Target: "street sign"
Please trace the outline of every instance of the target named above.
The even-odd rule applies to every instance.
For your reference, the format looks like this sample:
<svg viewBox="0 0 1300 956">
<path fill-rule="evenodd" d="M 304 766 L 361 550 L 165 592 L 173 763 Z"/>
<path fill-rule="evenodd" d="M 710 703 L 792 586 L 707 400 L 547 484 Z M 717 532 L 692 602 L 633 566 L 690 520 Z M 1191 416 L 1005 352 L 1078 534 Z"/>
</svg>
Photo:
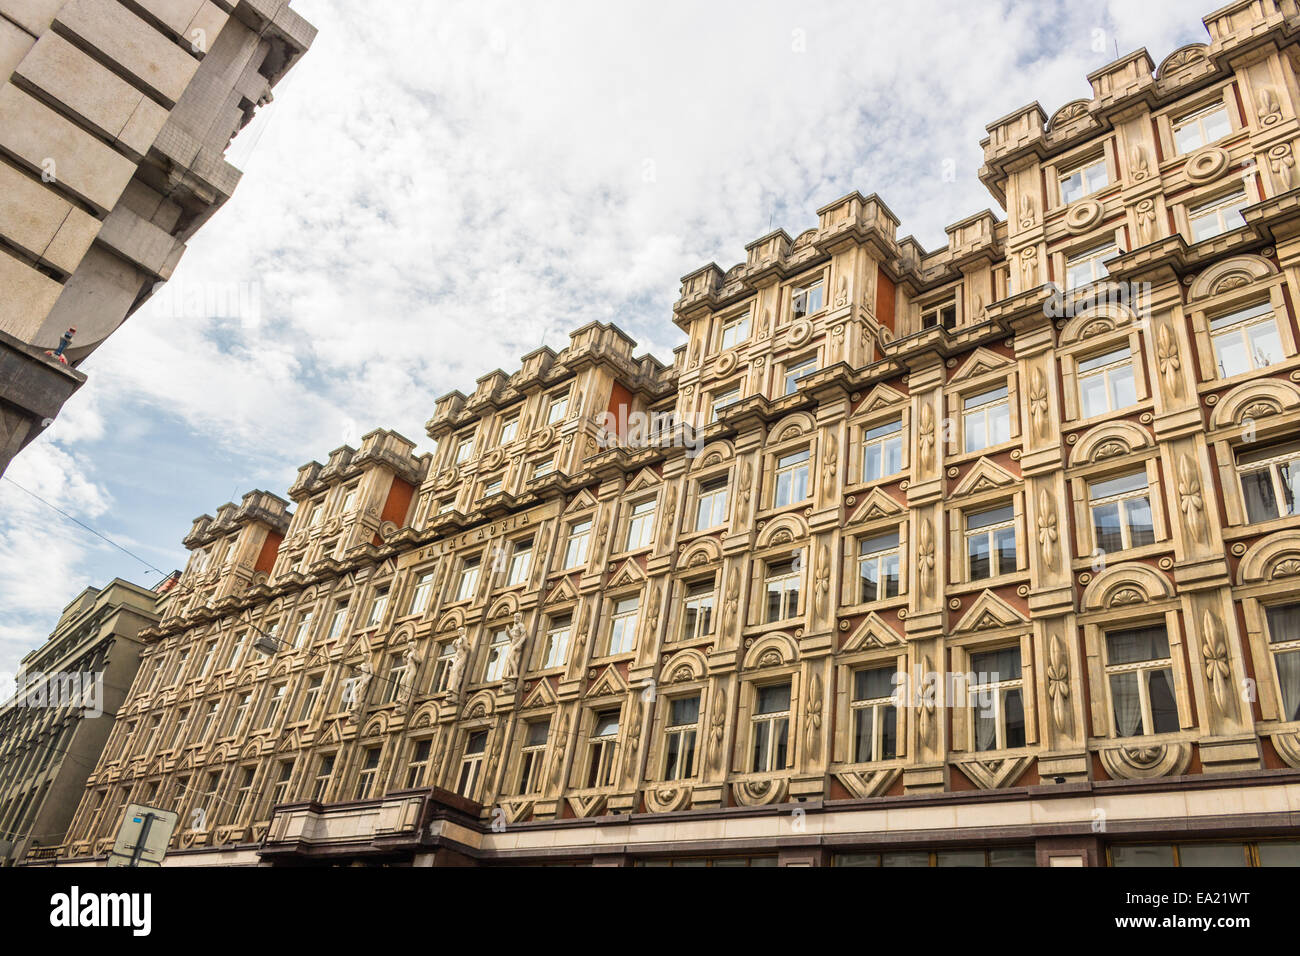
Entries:
<svg viewBox="0 0 1300 956">
<path fill-rule="evenodd" d="M 165 856 L 167 847 L 178 820 L 176 812 L 134 804 L 129 804 L 113 848 L 108 857 L 107 866 L 120 867 L 160 866 Z"/>
</svg>

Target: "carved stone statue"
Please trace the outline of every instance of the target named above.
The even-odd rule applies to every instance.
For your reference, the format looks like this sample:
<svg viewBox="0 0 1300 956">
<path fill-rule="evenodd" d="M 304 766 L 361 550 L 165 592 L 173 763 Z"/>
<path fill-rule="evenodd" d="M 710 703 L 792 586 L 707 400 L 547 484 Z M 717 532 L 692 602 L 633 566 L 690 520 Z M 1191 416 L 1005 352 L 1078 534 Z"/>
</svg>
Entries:
<svg viewBox="0 0 1300 956">
<path fill-rule="evenodd" d="M 403 674 L 399 684 L 398 691 L 399 698 L 404 702 L 408 702 L 412 699 L 414 687 L 415 676 L 422 658 L 417 652 L 414 642 L 407 646 L 403 656 Z"/>
<path fill-rule="evenodd" d="M 369 656 L 364 656 L 358 669 L 360 674 L 353 678 L 349 690 L 350 698 L 349 702 L 351 720 L 355 721 L 359 719 L 363 708 L 367 689 L 373 677 L 373 668 L 370 661 Z"/>
<path fill-rule="evenodd" d="M 514 681 L 519 675 L 523 650 L 528 634 L 522 623 L 522 613 L 515 612 L 512 624 L 507 632 L 509 643 L 505 656 L 502 673 L 506 681 Z"/>
<path fill-rule="evenodd" d="M 466 634 L 466 630 L 463 626 L 458 629 L 457 636 L 453 643 L 452 659 L 449 668 L 449 675 L 447 689 L 454 700 L 459 696 L 460 685 L 468 660 L 470 650 Z"/>
</svg>

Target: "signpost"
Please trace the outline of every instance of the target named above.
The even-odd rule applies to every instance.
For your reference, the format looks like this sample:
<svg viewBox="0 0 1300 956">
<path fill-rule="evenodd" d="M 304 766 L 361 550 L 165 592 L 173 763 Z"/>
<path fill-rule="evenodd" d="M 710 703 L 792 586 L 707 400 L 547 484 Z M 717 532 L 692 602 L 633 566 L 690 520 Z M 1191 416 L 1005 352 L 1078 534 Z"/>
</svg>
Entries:
<svg viewBox="0 0 1300 956">
<path fill-rule="evenodd" d="M 160 867 L 178 820 L 176 812 L 134 804 L 129 804 L 113 848 L 108 857 L 106 865 L 112 867 Z"/>
</svg>

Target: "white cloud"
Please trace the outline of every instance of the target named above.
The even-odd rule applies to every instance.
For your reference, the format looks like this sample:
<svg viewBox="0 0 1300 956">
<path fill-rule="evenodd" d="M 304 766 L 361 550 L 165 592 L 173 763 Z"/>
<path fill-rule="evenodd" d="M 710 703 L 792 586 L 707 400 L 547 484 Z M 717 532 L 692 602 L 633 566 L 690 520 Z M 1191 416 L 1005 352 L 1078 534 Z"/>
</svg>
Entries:
<svg viewBox="0 0 1300 956">
<path fill-rule="evenodd" d="M 779 226 L 794 235 L 815 224 L 815 208 L 855 188 L 878 193 L 926 247 L 944 242 L 943 226 L 995 203 L 977 179 L 985 124 L 1035 99 L 1050 113 L 1069 99 L 1088 96 L 1087 72 L 1144 43 L 1156 62 L 1182 42 L 1205 38 L 1198 4 L 1176 0 L 1105 6 L 1030 2 L 795 5 L 769 2 L 505 3 L 390 1 L 382 10 L 350 0 L 298 0 L 294 7 L 321 29 L 315 46 L 276 91 L 276 101 L 235 142 L 245 177 L 233 199 L 196 237 L 173 282 L 198 290 L 255 289 L 260 319 L 187 315 L 181 296 L 155 298 L 82 366 L 91 377 L 46 442 L 20 455 L 14 478 L 65 479 L 60 494 L 86 513 L 175 479 L 152 468 L 104 473 L 79 452 L 95 439 L 117 441 L 154 463 L 160 436 L 175 435 L 175 453 L 224 488 L 251 469 L 282 494 L 298 465 L 384 424 L 420 441 L 436 397 L 497 367 L 512 371 L 521 355 L 543 343 L 562 348 L 569 330 L 591 320 L 614 321 L 666 361 L 681 335 L 670 320 L 680 276 L 713 259 L 725 269 L 744 258 L 744 244 Z M 25 624 L 0 623 L 0 634 L 38 636 L 80 585 L 77 568 L 98 567 L 98 543 L 29 509 L 2 488 L 0 536 L 0 591 L 17 593 Z M 186 527 L 131 527 L 129 539 L 171 553 Z M 191 514 L 210 511 L 223 501 L 194 499 Z M 42 592 L 28 582 L 34 570 L 45 579 Z"/>
</svg>

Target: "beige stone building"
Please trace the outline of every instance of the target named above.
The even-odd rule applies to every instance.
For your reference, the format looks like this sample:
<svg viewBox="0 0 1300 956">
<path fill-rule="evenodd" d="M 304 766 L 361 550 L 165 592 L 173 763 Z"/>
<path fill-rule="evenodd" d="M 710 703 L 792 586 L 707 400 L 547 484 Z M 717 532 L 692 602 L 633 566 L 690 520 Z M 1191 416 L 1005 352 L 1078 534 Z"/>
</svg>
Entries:
<svg viewBox="0 0 1300 956">
<path fill-rule="evenodd" d="M 685 276 L 673 316 L 685 339 L 666 368 L 611 325 L 588 324 L 559 353 L 544 348 L 438 401 L 428 427 L 437 453 L 418 457 L 408 439 L 382 430 L 303 468 L 286 501 L 261 491 L 198 520 L 186 541 L 194 555 L 162 624 L 148 632 L 144 666 L 60 854 L 70 864 L 101 860 L 128 799 L 175 808 L 183 818 L 168 863 L 887 865 L 1265 865 L 1300 862 L 1293 821 L 1300 808 L 1300 531 L 1294 487 L 1300 462 L 1300 193 L 1296 170 L 1300 11 L 1293 0 L 1246 0 L 1207 16 L 1208 37 L 1155 63 L 1141 50 L 1090 74 L 1093 95 L 1046 114 L 1036 103 L 990 124 L 981 176 L 1007 217 L 981 211 L 949 226 L 946 248 L 924 251 L 878 197 L 854 193 L 820 208 L 814 229 L 758 237 L 730 270 L 711 264 Z"/>
<path fill-rule="evenodd" d="M 11 865 L 20 859 L 43 859 L 64 842 L 65 833 L 84 792 L 85 783 L 101 754 L 139 665 L 142 629 L 159 621 L 154 611 L 158 593 L 118 579 L 103 588 L 87 588 L 65 608 L 48 642 L 22 659 L 18 692 L 0 707 L 0 850 L 0 865 Z"/>
<path fill-rule="evenodd" d="M 228 145 L 314 38 L 315 30 L 281 0 L 0 0 L 0 315 L 0 470 L 53 419 L 86 377 L 75 367 L 170 278 L 192 236 L 230 197 L 242 174 L 223 157 Z M 76 329 L 63 364 L 47 357 L 69 329 Z"/>
</svg>

